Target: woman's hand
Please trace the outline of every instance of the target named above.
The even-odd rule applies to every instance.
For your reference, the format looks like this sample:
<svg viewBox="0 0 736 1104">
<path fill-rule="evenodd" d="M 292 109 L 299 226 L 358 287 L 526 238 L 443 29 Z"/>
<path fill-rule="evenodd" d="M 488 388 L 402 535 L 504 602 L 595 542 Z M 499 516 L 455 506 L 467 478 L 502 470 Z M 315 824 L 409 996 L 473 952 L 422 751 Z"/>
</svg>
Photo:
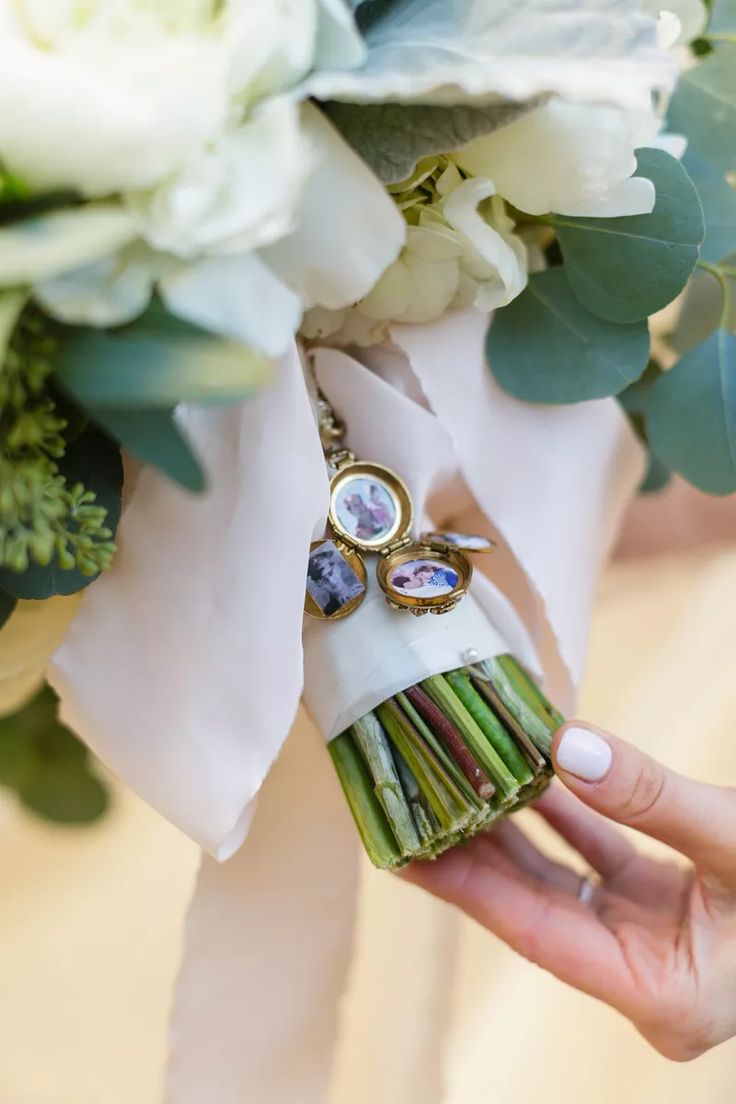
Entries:
<svg viewBox="0 0 736 1104">
<path fill-rule="evenodd" d="M 552 753 L 557 774 L 574 798 L 555 785 L 534 805 L 537 812 L 584 857 L 600 878 L 594 889 L 571 869 L 544 856 L 510 820 L 431 862 L 414 863 L 403 873 L 407 879 L 461 908 L 531 961 L 623 1013 L 661 1054 L 676 1060 L 688 1060 L 736 1034 L 736 790 L 702 784 L 675 774 L 620 740 L 573 721 L 556 733 Z M 691 862 L 662 862 L 643 856 L 604 817 L 630 826 L 673 847 Z"/>
</svg>

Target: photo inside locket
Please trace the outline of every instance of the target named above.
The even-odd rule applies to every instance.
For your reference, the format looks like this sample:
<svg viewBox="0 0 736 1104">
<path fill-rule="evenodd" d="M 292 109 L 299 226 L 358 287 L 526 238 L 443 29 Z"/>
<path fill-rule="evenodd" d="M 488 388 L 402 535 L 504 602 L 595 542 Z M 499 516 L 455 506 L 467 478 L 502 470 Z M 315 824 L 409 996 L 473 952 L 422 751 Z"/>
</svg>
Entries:
<svg viewBox="0 0 736 1104">
<path fill-rule="evenodd" d="M 459 581 L 458 572 L 446 561 L 429 558 L 422 558 L 407 561 L 390 571 L 388 581 L 394 591 L 407 597 L 420 598 L 438 597 L 449 594 L 455 589 Z"/>
<path fill-rule="evenodd" d="M 308 562 L 307 591 L 325 616 L 332 616 L 350 602 L 366 592 L 366 586 L 346 558 L 333 541 L 325 541 L 312 550 Z"/>
<path fill-rule="evenodd" d="M 344 531 L 357 540 L 368 542 L 377 542 L 390 536 L 397 526 L 398 510 L 395 497 L 380 480 L 359 476 L 347 480 L 340 488 L 336 497 L 334 510 L 336 518 Z"/>
</svg>

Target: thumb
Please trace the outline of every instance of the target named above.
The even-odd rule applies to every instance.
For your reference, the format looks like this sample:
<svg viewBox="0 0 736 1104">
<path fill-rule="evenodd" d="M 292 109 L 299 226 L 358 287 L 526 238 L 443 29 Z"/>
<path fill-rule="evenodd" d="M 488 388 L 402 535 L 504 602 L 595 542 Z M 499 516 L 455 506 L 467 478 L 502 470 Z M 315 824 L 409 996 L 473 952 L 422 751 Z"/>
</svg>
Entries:
<svg viewBox="0 0 736 1104">
<path fill-rule="evenodd" d="M 736 790 L 696 782 L 681 776 L 617 737 L 577 721 L 570 721 L 556 733 L 552 747 L 553 762 L 560 780 L 584 803 L 610 819 L 635 828 L 673 847 L 719 877 L 728 885 L 736 885 Z"/>
</svg>

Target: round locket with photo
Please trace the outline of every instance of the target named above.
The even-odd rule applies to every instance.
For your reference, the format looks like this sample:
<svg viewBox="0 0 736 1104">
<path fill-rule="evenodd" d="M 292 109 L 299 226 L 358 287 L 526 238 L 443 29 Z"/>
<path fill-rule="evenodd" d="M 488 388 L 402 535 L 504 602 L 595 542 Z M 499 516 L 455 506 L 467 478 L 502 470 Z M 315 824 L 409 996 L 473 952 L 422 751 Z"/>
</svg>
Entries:
<svg viewBox="0 0 736 1104">
<path fill-rule="evenodd" d="M 472 565 L 464 553 L 448 546 L 441 547 L 433 540 L 422 540 L 404 546 L 382 558 L 377 567 L 377 578 L 389 605 L 398 610 L 407 610 L 416 616 L 428 613 L 440 614 L 451 611 L 467 592 L 472 576 Z"/>
<path fill-rule="evenodd" d="M 346 617 L 357 609 L 364 599 L 367 591 L 367 574 L 365 565 L 359 552 L 337 540 L 326 538 L 311 544 L 308 562 L 305 601 L 305 612 L 312 617 L 324 621 L 333 621 Z"/>
<path fill-rule="evenodd" d="M 334 533 L 347 545 L 368 552 L 380 552 L 389 546 L 405 539 L 412 525 L 412 505 L 408 489 L 399 476 L 384 466 L 372 462 L 353 461 L 341 467 L 331 479 L 330 488 L 329 521 Z"/>
</svg>

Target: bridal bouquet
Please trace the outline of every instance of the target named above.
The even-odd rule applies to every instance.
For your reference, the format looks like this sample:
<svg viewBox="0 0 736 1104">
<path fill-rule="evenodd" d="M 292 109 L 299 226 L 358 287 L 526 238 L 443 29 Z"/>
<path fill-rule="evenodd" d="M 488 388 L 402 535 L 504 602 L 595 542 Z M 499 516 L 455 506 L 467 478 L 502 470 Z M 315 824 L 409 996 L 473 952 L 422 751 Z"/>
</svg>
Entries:
<svg viewBox="0 0 736 1104">
<path fill-rule="evenodd" d="M 137 697 L 135 648 L 115 653 L 127 613 L 115 599 L 115 579 L 134 589 L 141 636 L 169 621 L 197 629 L 205 654 L 219 629 L 201 611 L 221 608 L 196 574 L 242 522 L 284 551 L 278 600 L 290 604 L 275 636 L 288 664 L 301 669 L 301 612 L 312 537 L 331 544 L 354 599 L 371 590 L 354 556 L 397 551 L 392 541 L 335 541 L 340 521 L 324 533 L 329 496 L 316 416 L 323 388 L 353 443 L 350 413 L 325 383 L 318 364 L 357 362 L 377 378 L 387 357 L 440 319 L 477 319 L 485 332 L 483 373 L 521 403 L 561 406 L 617 396 L 650 456 L 648 488 L 660 487 L 672 470 L 716 495 L 736 490 L 736 342 L 730 294 L 736 272 L 736 8 L 731 0 L 679 0 L 664 11 L 650 0 L 295 0 L 89 0 L 0 0 L 0 711 L 0 776 L 31 808 L 59 820 L 93 819 L 106 803 L 85 751 L 56 718 L 56 694 L 44 682 L 51 655 L 64 643 L 52 675 L 70 723 L 99 750 L 115 723 L 104 687 Z M 357 657 L 338 692 L 323 672 L 339 667 L 339 625 L 312 625 L 305 634 L 306 702 L 314 717 L 337 695 L 341 703 L 321 725 L 368 848 L 381 866 L 436 852 L 536 793 L 548 776 L 549 739 L 560 718 L 528 672 L 532 661 L 500 638 L 466 650 L 457 643 L 475 600 L 417 622 L 423 583 L 461 597 L 471 580 L 466 557 L 441 536 L 404 563 L 403 580 L 355 612 L 349 655 Z M 383 651 L 409 621 L 414 627 L 405 648 L 426 658 L 365 695 L 358 683 L 361 650 Z M 287 733 L 299 694 L 269 728 L 245 712 L 237 722 L 262 778 Z M 369 476 L 353 489 L 352 512 L 397 508 L 383 484 Z M 255 569 L 229 554 L 222 592 L 241 610 L 239 575 Z M 272 620 L 266 607 L 227 642 L 236 654 Z M 453 644 L 429 661 L 426 624 L 447 625 Z M 685 293 L 675 319 L 650 343 L 648 320 Z M 189 587 L 168 595 L 165 563 L 191 565 Z M 448 343 L 445 370 L 461 390 L 471 369 Z M 440 573 L 434 558 L 440 547 L 468 577 Z M 190 658 L 181 660 L 181 683 L 161 690 L 172 699 L 193 676 Z M 426 512 L 426 494 L 412 486 L 418 522 Z M 309 359 L 318 367 L 319 388 L 301 375 Z"/>
</svg>

